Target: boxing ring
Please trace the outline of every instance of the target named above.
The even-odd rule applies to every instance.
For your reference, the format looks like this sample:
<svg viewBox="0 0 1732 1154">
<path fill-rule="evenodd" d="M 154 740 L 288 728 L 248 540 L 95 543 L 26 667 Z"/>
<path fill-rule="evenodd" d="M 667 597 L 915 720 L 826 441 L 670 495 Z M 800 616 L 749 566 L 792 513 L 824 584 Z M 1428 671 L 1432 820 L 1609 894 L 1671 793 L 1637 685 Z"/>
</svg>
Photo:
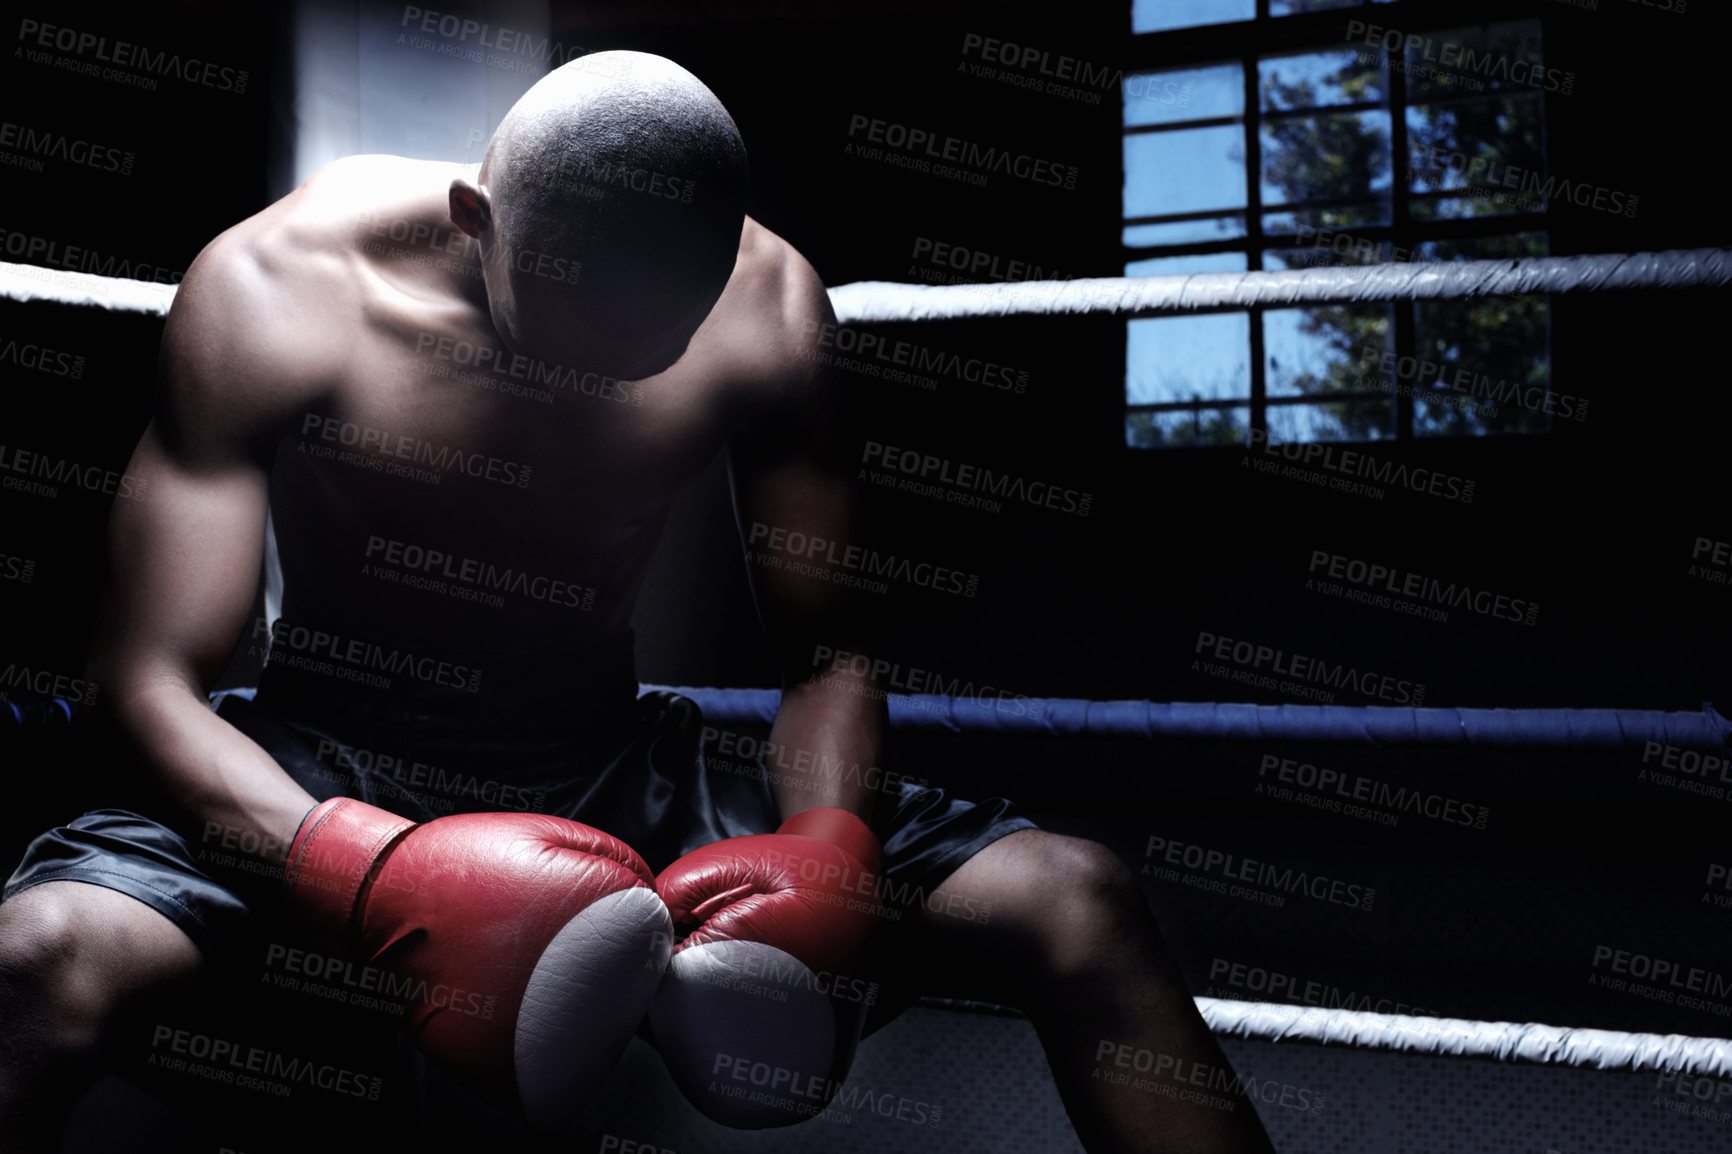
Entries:
<svg viewBox="0 0 1732 1154">
<path fill-rule="evenodd" d="M 1700 712 L 1599 709 L 1480 709 L 1178 703 L 1021 698 L 1007 704 L 995 698 L 889 694 L 886 702 L 892 728 L 957 733 L 1261 743 L 1283 742 L 1399 748 L 1406 746 L 1469 746 L 1477 748 L 1618 749 L 1637 752 L 1657 746 L 1721 756 L 1732 750 L 1732 723 L 1706 702 Z M 1482 1022 L 1198 997 L 1198 1006 L 1216 1034 L 1274 1042 L 1296 1041 L 1408 1053 L 1583 1067 L 1609 1071 L 1681 1071 L 1690 1076 L 1732 1079 L 1732 1040 L 1561 1028 L 1547 1025 Z M 645 685 L 644 691 L 666 690 L 691 698 L 712 724 L 769 726 L 781 700 L 777 690 Z"/>
<path fill-rule="evenodd" d="M 1732 283 L 1732 247 L 1660 252 L 1149 277 L 937 286 L 862 281 L 829 290 L 838 319 L 843 325 L 1084 314 L 1138 318 L 1324 304 L 1466 299 L 1496 295 L 1723 288 Z M 1597 709 L 1458 709 L 1023 699 L 1016 710 L 973 698 L 891 694 L 887 703 L 892 727 L 928 733 L 1050 739 L 1326 743 L 1381 748 L 1466 746 L 1477 749 L 1640 751 L 1666 747 L 1724 759 L 1732 748 L 1732 723 L 1705 702 L 1700 711 Z M 1529 1022 L 1483 1021 L 1201 997 L 1196 1003 L 1212 1029 L 1224 1039 L 1415 1057 L 1458 1059 L 1614 1075 L 1649 1075 L 1698 1100 L 1703 1085 L 1732 1120 L 1732 1039 L 1608 1031 Z M 41 302 L 163 316 L 173 299 L 174 287 L 0 263 L 0 297 Z M 698 702 L 709 723 L 767 727 L 780 701 L 775 690 L 645 686 L 645 691 L 670 688 Z M 80 710 L 74 702 L 9 702 L 0 719 L 25 727 L 70 724 Z"/>
</svg>

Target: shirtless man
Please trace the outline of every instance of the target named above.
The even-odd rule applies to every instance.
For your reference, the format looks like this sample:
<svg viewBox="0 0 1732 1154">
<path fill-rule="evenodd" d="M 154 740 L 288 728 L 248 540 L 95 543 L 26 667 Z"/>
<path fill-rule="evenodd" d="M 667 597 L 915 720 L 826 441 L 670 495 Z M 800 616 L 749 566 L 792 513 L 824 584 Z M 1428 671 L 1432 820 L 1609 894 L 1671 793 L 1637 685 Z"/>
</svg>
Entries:
<svg viewBox="0 0 1732 1154">
<path fill-rule="evenodd" d="M 128 1014 L 215 972 L 251 908 L 272 918 L 269 890 L 304 819 L 321 799 L 345 793 L 422 822 L 449 812 L 536 808 L 602 829 L 631 845 L 658 871 L 681 855 L 822 806 L 864 818 L 884 846 L 884 872 L 919 896 L 902 918 L 884 922 L 871 947 L 891 982 L 1016 1006 L 1031 1016 L 1078 1134 L 1090 1151 L 1268 1151 L 1250 1103 L 1214 1109 L 1113 1084 L 1114 1056 L 1142 1051 L 1226 1071 L 1128 869 L 1102 845 L 1038 831 L 1000 799 L 973 805 L 909 783 L 881 798 L 858 778 L 818 775 L 808 757 L 759 781 L 704 770 L 691 704 L 669 694 L 637 700 L 628 618 L 674 494 L 725 448 L 739 521 L 848 541 L 851 475 L 838 449 L 837 386 L 817 358 L 819 326 L 835 322 L 819 277 L 791 246 L 745 215 L 746 157 L 732 120 L 697 79 L 659 56 L 606 52 L 568 64 L 537 84 L 505 118 L 478 167 L 373 156 L 344 159 L 208 245 L 182 283 L 164 331 L 156 412 L 130 463 L 150 499 L 116 503 L 111 530 L 114 577 L 92 665 L 114 721 L 161 792 L 156 819 L 99 809 L 33 842 L 0 907 L 0 1151 L 49 1150 Z M 813 640 L 870 653 L 835 584 L 767 567 L 752 575 L 761 613 L 787 675 L 772 742 L 850 764 L 882 765 L 883 697 L 868 675 L 812 667 Z M 404 789 L 332 747 L 443 768 L 457 781 L 505 783 L 442 799 Z M 240 636 L 273 646 L 256 702 L 206 703 Z M 267 507 L 282 560 L 281 622 L 250 619 L 267 533 Z M 229 862 L 210 866 L 213 831 Z"/>
</svg>

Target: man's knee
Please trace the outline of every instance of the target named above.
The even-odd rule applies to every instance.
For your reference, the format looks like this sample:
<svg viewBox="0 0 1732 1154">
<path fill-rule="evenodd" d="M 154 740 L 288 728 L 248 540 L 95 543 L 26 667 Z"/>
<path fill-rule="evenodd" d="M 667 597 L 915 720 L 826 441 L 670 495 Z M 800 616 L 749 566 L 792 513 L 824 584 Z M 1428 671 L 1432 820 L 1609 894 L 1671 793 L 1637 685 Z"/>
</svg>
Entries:
<svg viewBox="0 0 1732 1154">
<path fill-rule="evenodd" d="M 1109 968 L 1149 917 L 1147 905 L 1133 872 L 1107 847 L 1089 840 L 1050 835 L 1038 848 L 1047 915 L 1040 935 L 1049 975 L 1057 977 L 1087 975 Z"/>
<path fill-rule="evenodd" d="M 56 886 L 42 885 L 25 891 L 0 905 L 0 978 L 8 982 L 41 987 L 50 984 L 77 962 L 79 954 L 78 914 L 72 895 L 56 891 Z"/>
<path fill-rule="evenodd" d="M 0 905 L 0 1024 L 0 1028 L 61 1048 L 82 1048 L 95 1042 L 97 1024 L 103 1016 L 100 992 L 76 973 L 82 961 L 78 913 L 66 895 L 49 892 L 47 886 L 37 886 Z"/>
<path fill-rule="evenodd" d="M 156 982 L 190 975 L 199 966 L 199 954 L 182 932 L 145 904 L 101 887 L 69 882 L 49 882 L 33 887 L 0 904 L 0 1017 L 16 1022 L 27 1018 L 53 1023 L 67 1045 L 90 1042 L 130 992 Z"/>
<path fill-rule="evenodd" d="M 1117 919 L 1145 909 L 1144 901 L 1135 876 L 1118 855 L 1100 843 L 1084 839 L 1052 836 L 1040 847 L 1044 858 L 1042 871 L 1054 888 L 1055 903 L 1085 919 Z"/>
</svg>

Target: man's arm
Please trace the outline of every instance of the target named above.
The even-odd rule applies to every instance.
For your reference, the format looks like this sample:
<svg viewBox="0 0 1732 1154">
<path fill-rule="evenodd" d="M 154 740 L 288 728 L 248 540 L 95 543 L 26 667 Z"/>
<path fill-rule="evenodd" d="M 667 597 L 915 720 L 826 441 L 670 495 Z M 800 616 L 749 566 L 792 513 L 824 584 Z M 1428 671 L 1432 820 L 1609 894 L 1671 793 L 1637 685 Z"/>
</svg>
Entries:
<svg viewBox="0 0 1732 1154">
<path fill-rule="evenodd" d="M 770 737 L 779 754 L 770 767 L 771 786 L 784 819 L 817 806 L 836 806 L 870 821 L 877 783 L 881 782 L 882 757 L 887 708 L 877 678 L 872 675 L 864 616 L 850 611 L 857 596 L 849 585 L 752 559 L 765 551 L 774 530 L 835 544 L 793 560 L 841 575 L 848 571 L 827 559 L 845 557 L 851 539 L 854 479 L 840 427 L 840 390 L 836 377 L 815 358 L 821 326 L 836 324 L 823 284 L 805 261 L 791 255 L 783 284 L 780 323 L 787 336 L 776 348 L 776 378 L 729 446 L 728 462 L 736 515 L 748 555 L 748 570 L 759 612 L 783 672 L 782 700 Z M 821 648 L 864 656 L 865 673 L 815 660 Z"/>
<path fill-rule="evenodd" d="M 239 245 L 219 239 L 194 263 L 178 293 L 164 331 L 155 413 L 128 466 L 143 490 L 140 498 L 116 500 L 110 523 L 110 578 L 91 660 L 92 675 L 103 688 L 110 716 L 192 823 L 221 830 L 228 847 L 258 845 L 256 857 L 280 862 L 303 817 L 316 803 L 264 751 L 209 709 L 207 694 L 248 622 L 261 565 L 269 470 L 277 424 L 269 412 L 284 394 L 259 387 L 281 353 L 257 327 L 275 315 L 263 274 Z"/>
</svg>

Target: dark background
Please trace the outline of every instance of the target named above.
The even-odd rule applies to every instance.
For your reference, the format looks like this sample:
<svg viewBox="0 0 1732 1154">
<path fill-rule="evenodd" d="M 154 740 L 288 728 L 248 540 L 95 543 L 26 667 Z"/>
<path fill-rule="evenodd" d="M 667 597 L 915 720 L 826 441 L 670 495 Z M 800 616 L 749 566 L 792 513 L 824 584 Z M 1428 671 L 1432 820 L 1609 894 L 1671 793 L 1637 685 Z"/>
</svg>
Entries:
<svg viewBox="0 0 1732 1154">
<path fill-rule="evenodd" d="M 1729 588 L 1686 576 L 1696 537 L 1728 540 L 1722 291 L 1562 296 L 1552 302 L 1552 388 L 1591 400 L 1590 416 L 1543 435 L 1405 442 L 1377 454 L 1475 480 L 1471 505 L 1392 489 L 1380 502 L 1256 475 L 1241 448 L 1142 452 L 1123 447 L 1124 322 L 1108 318 L 960 322 L 919 328 L 922 342 L 1030 370 L 1023 396 L 947 381 L 935 392 L 857 381 L 862 434 L 1094 493 L 1088 519 L 1014 506 L 995 516 L 867 489 L 867 541 L 981 575 L 973 600 L 895 585 L 884 602 L 881 653 L 900 664 L 1034 696 L 1280 703 L 1281 697 L 1191 672 L 1199 630 L 1324 656 L 1426 684 L 1426 706 L 1726 708 Z M 1277 912 L 1151 879 L 1147 890 L 1199 993 L 1214 958 L 1231 958 L 1461 1016 L 1723 1036 L 1727 1018 L 1588 987 L 1594 946 L 1604 944 L 1732 974 L 1732 912 L 1701 902 L 1708 865 L 1732 861 L 1724 834 L 1732 804 L 1639 782 L 1640 751 L 1505 752 L 902 736 L 898 768 L 971 795 L 1009 794 L 1055 828 L 1102 838 L 1139 866 L 1151 834 L 1310 868 L 1379 889 L 1371 914 L 1300 900 Z M 554 36 L 589 47 L 651 50 L 679 60 L 713 88 L 741 125 L 753 163 L 753 215 L 804 252 L 828 284 L 907 279 L 916 237 L 932 238 L 1084 276 L 1121 274 L 1119 104 L 1076 105 L 959 74 L 963 36 L 971 30 L 1099 62 L 1128 56 L 1128 4 L 1065 3 L 1026 13 L 990 4 L 742 3 L 554 5 Z M 134 173 L 0 171 L 1 227 L 183 271 L 213 234 L 265 206 L 283 124 L 285 17 L 264 5 L 178 3 L 117 16 L 62 4 L 37 18 L 204 53 L 253 72 L 245 97 L 177 85 L 141 95 L 8 57 L 0 69 L 8 118 L 134 150 Z M 1578 73 L 1575 93 L 1546 98 L 1550 169 L 1641 196 L 1634 219 L 1554 201 L 1545 219 L 1553 255 L 1723 245 L 1724 36 L 1709 3 L 1680 15 L 1620 0 L 1591 11 L 1557 4 L 1388 4 L 1371 21 L 1412 30 L 1533 14 L 1543 22 L 1547 63 Z M 80 380 L 4 365 L 0 440 L 120 470 L 147 419 L 159 320 L 11 301 L 0 305 L 0 340 L 27 340 L 85 357 Z M 778 677 L 758 630 L 719 461 L 679 502 L 637 614 L 640 678 L 675 685 L 774 686 Z M 73 492 L 51 502 L 0 492 L 0 552 L 37 559 L 33 583 L 0 582 L 0 661 L 77 672 L 101 586 L 107 498 Z M 1257 765 L 1275 752 L 1491 806 L 1485 832 L 1407 817 L 1393 830 L 1256 797 Z M 844 156 L 856 112 L 1078 165 L 1074 192 L 1000 178 L 982 190 Z M 1536 627 L 1455 614 L 1441 625 L 1307 593 L 1306 561 L 1317 548 L 1539 602 Z M 65 769 L 81 747 L 64 735 L 28 733 L 0 749 L 19 802 L 6 817 L 8 863 L 30 833 L 100 802 Z M 1347 12 L 1314 18 L 1338 40 Z"/>
</svg>

